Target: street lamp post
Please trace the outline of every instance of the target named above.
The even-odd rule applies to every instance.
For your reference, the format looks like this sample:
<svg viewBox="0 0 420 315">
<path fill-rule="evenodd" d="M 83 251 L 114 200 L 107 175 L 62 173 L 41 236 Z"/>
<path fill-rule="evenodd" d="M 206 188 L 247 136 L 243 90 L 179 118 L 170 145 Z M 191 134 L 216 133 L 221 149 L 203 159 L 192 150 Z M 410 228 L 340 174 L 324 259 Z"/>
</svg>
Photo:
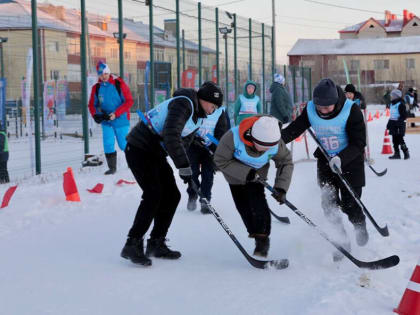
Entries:
<svg viewBox="0 0 420 315">
<path fill-rule="evenodd" d="M 220 27 L 219 30 L 220 32 L 223 36 L 225 43 L 225 81 L 226 107 L 228 107 L 228 47 L 227 42 L 228 34 L 232 32 L 232 29 L 227 27 Z"/>
<path fill-rule="evenodd" d="M 4 78 L 4 68 L 3 51 L 3 43 L 5 43 L 9 40 L 8 39 L 7 37 L 0 37 L 0 54 L 1 70 L 1 78 Z"/>
</svg>

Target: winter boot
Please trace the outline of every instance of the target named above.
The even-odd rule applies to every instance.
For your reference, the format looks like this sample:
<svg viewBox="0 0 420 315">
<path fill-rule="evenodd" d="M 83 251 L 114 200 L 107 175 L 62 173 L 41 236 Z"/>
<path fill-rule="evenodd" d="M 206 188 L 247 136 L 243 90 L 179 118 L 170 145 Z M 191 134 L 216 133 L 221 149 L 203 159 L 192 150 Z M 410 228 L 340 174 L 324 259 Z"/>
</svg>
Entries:
<svg viewBox="0 0 420 315">
<path fill-rule="evenodd" d="M 189 195 L 187 206 L 187 209 L 190 211 L 194 211 L 196 209 L 197 205 L 197 198 L 198 200 L 197 196 L 195 196 Z"/>
<path fill-rule="evenodd" d="M 109 168 L 104 174 L 107 175 L 115 174 L 116 173 L 117 157 L 117 152 L 112 152 L 114 153 L 107 153 L 105 154 L 107 163 Z"/>
<path fill-rule="evenodd" d="M 359 246 L 365 246 L 367 243 L 369 239 L 369 235 L 366 228 L 366 223 L 364 220 L 363 222 L 355 224 L 354 225 L 356 237 L 356 241 Z"/>
<path fill-rule="evenodd" d="M 404 143 L 401 147 L 402 150 L 404 155 L 404 160 L 406 160 L 410 158 L 409 151 L 406 145 Z"/>
<path fill-rule="evenodd" d="M 133 263 L 145 266 L 151 266 L 152 262 L 149 258 L 145 256 L 144 252 L 143 239 L 139 238 L 128 238 L 124 247 L 121 252 L 121 257 L 128 259 Z"/>
<path fill-rule="evenodd" d="M 178 251 L 173 251 L 169 249 L 165 242 L 167 240 L 163 237 L 159 238 L 155 239 L 151 238 L 147 240 L 146 254 L 148 257 L 153 256 L 157 258 L 172 259 L 177 259 L 181 257 L 181 253 Z"/>
<path fill-rule="evenodd" d="M 256 235 L 255 238 L 255 247 L 253 255 L 263 257 L 267 257 L 270 245 L 270 240 L 268 236 L 266 235 Z"/>
<path fill-rule="evenodd" d="M 390 156 L 389 159 L 401 159 L 400 152 L 398 146 L 396 149 L 394 146 L 394 155 Z"/>
<path fill-rule="evenodd" d="M 211 211 L 205 202 L 201 202 L 201 210 L 200 210 L 202 214 L 211 214 Z"/>
</svg>

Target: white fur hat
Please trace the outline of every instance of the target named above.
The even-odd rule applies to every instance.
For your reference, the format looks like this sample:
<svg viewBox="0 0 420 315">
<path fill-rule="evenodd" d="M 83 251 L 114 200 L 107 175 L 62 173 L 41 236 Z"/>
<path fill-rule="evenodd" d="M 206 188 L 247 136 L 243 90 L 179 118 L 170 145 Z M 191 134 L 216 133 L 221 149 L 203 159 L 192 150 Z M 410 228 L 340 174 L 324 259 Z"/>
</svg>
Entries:
<svg viewBox="0 0 420 315">
<path fill-rule="evenodd" d="M 281 136 L 279 122 L 277 119 L 271 116 L 262 116 L 256 121 L 252 127 L 251 132 L 252 141 L 262 146 L 273 146 L 277 144 L 280 140 Z"/>
<path fill-rule="evenodd" d="M 274 76 L 274 82 L 276 82 L 280 84 L 284 84 L 285 80 L 284 76 L 278 73 L 277 72 Z"/>
</svg>

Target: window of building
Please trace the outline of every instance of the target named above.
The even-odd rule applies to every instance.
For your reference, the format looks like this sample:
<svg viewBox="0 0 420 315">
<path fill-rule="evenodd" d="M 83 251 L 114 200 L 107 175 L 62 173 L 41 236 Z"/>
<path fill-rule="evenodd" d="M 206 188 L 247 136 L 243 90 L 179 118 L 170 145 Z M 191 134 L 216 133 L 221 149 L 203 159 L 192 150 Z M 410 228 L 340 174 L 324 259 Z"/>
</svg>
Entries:
<svg viewBox="0 0 420 315">
<path fill-rule="evenodd" d="M 68 54 L 71 55 L 80 55 L 80 39 L 78 38 L 68 38 Z"/>
<path fill-rule="evenodd" d="M 49 42 L 48 45 L 48 50 L 51 52 L 59 52 L 59 42 L 57 41 L 52 41 L 54 42 Z"/>
<path fill-rule="evenodd" d="M 415 69 L 415 59 L 411 58 L 407 59 L 406 60 L 406 68 L 409 69 Z"/>
<path fill-rule="evenodd" d="M 351 60 L 350 63 L 350 70 L 353 71 L 358 71 L 356 70 L 360 69 L 360 60 Z"/>
<path fill-rule="evenodd" d="M 389 69 L 389 60 L 374 60 L 374 69 L 376 70 L 380 70 Z"/>
<path fill-rule="evenodd" d="M 155 48 L 154 51 L 154 57 L 155 61 L 162 61 L 160 62 L 164 61 L 164 50 L 159 48 Z"/>
<path fill-rule="evenodd" d="M 203 67 L 208 67 L 209 65 L 209 57 L 206 53 L 206 55 L 202 55 L 202 59 Z"/>
<path fill-rule="evenodd" d="M 415 21 L 412 26 L 418 26 L 418 25 Z"/>
<path fill-rule="evenodd" d="M 117 48 L 111 48 L 111 58 L 113 59 L 117 59 L 119 56 L 119 49 Z"/>
<path fill-rule="evenodd" d="M 187 64 L 188 66 L 192 66 L 194 67 L 198 66 L 198 58 L 197 54 L 192 53 L 188 53 L 187 58 Z"/>
<path fill-rule="evenodd" d="M 127 60 L 131 60 L 131 51 L 126 51 L 128 50 L 124 51 L 124 58 Z"/>
<path fill-rule="evenodd" d="M 372 28 L 370 29 L 374 28 L 374 25 L 370 25 L 369 28 Z"/>
</svg>

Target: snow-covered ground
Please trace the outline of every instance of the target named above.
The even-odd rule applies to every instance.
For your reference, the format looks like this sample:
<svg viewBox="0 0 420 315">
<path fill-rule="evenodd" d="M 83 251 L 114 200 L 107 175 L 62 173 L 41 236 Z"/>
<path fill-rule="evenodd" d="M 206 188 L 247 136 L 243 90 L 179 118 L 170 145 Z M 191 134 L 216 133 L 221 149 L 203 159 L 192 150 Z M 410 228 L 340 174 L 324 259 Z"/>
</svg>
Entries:
<svg viewBox="0 0 420 315">
<path fill-rule="evenodd" d="M 361 270 L 347 260 L 337 263 L 332 262 L 333 247 L 285 206 L 280 206 L 267 194 L 272 210 L 291 219 L 291 225 L 285 225 L 273 220 L 272 227 L 270 259 L 287 257 L 290 261 L 289 269 L 282 270 L 258 270 L 250 266 L 211 214 L 203 216 L 199 211 L 187 212 L 185 185 L 177 178 L 182 198 L 168 235 L 170 247 L 182 251 L 182 259 L 175 261 L 154 260 L 151 268 L 138 267 L 123 259 L 119 255 L 140 200 L 141 192 L 137 185 L 115 186 L 118 179 L 134 180 L 126 165 L 123 154 L 119 155 L 118 174 L 111 176 L 102 176 L 105 167 L 74 170 L 81 199 L 80 203 L 66 202 L 62 188 L 62 171 L 21 181 L 8 207 L 0 210 L 0 314 L 15 315 L 32 314 L 76 315 L 109 314 L 216 314 L 371 315 L 391 314 L 399 302 L 419 257 L 420 249 L 420 174 L 418 170 L 420 152 L 419 135 L 407 135 L 406 139 L 412 158 L 408 160 L 389 161 L 388 156 L 380 155 L 387 118 L 382 117 L 369 123 L 371 154 L 377 170 L 388 168 L 387 176 L 377 177 L 366 167 L 367 185 L 363 192 L 362 200 L 380 225 L 388 224 L 390 236 L 386 238 L 379 235 L 369 222 L 370 241 L 366 247 L 360 248 L 355 244 L 352 226 L 345 220 L 347 230 L 351 236 L 353 256 L 363 260 L 374 260 L 396 254 L 401 258 L 400 265 L 387 270 L 373 271 Z M 320 208 L 320 192 L 316 182 L 315 162 L 302 162 L 296 164 L 288 199 L 325 231 L 330 232 Z M 216 174 L 212 204 L 239 240 L 250 253 L 254 246 L 235 208 L 227 184 L 221 174 Z M 306 156 L 302 142 L 294 145 L 294 158 L 298 160 Z M 105 184 L 103 194 L 91 194 L 85 190 L 94 186 L 99 182 Z M 68 150 L 79 150 L 79 144 L 68 143 Z M 10 186 L 1 185 L 0 196 Z M 275 173 L 272 166 L 270 173 L 271 181 Z M 316 147 L 310 142 L 311 153 Z"/>
</svg>

